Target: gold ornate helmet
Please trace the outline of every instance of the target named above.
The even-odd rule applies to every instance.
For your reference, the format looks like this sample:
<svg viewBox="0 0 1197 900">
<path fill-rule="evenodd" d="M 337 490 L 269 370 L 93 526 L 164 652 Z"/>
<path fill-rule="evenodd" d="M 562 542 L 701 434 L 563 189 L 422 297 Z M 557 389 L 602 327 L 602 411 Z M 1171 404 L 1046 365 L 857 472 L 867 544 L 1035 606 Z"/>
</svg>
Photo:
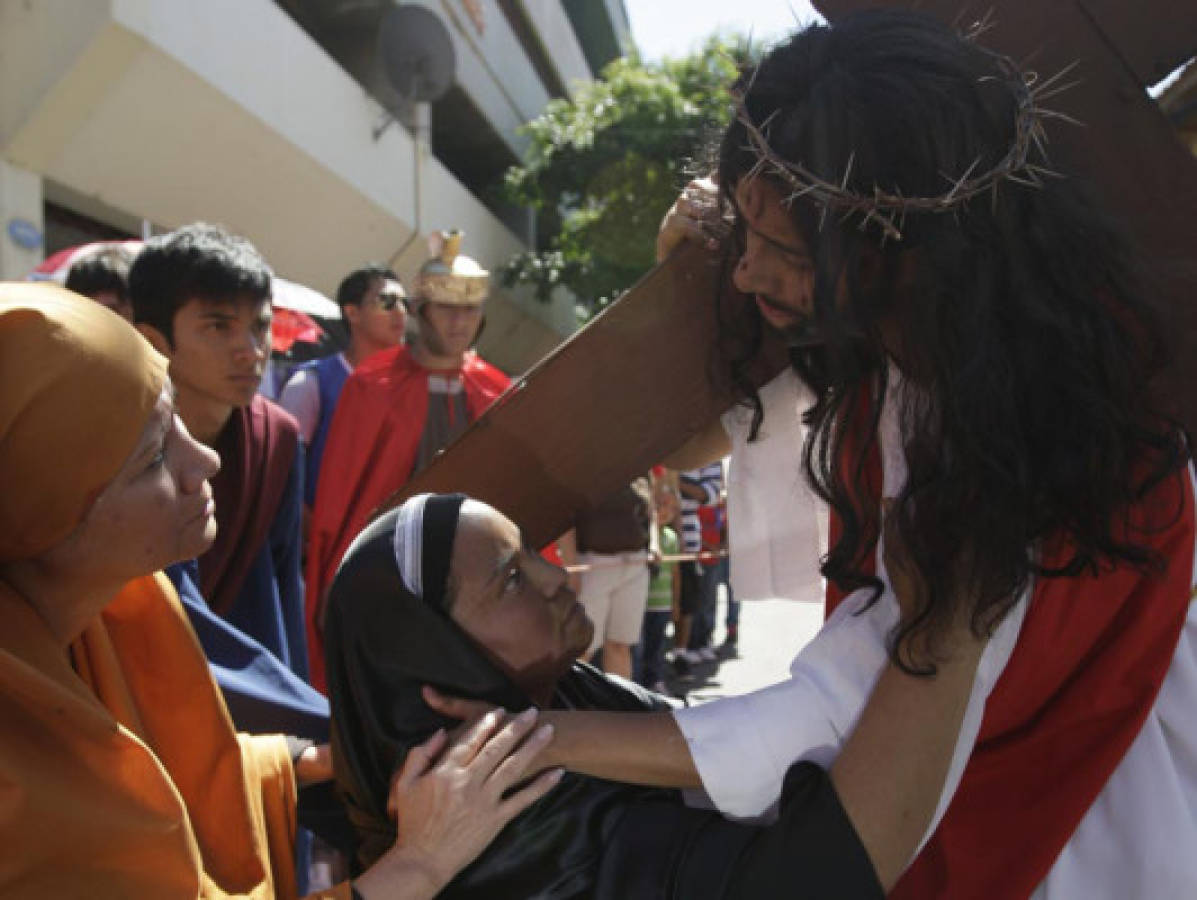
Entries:
<svg viewBox="0 0 1197 900">
<path fill-rule="evenodd" d="M 430 302 L 461 306 L 480 306 L 488 296 L 490 283 L 488 271 L 484 269 L 474 260 L 459 253 L 463 232 L 452 230 L 433 232 L 429 238 L 430 258 L 421 268 L 416 278 L 415 297 L 417 305 Z"/>
</svg>

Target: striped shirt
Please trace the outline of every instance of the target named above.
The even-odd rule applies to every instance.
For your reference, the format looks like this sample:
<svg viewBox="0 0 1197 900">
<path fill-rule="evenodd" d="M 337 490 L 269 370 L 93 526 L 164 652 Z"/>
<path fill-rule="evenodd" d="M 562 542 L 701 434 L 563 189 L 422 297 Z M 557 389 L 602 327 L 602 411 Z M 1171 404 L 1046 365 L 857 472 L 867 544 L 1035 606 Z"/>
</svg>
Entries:
<svg viewBox="0 0 1197 900">
<path fill-rule="evenodd" d="M 695 485 L 703 489 L 706 497 L 701 501 L 687 497 L 683 492 L 681 499 L 681 552 L 692 553 L 700 551 L 702 547 L 701 532 L 701 525 L 698 513 L 699 506 L 712 505 L 718 502 L 723 488 L 723 470 L 721 462 L 715 462 L 697 469 L 680 472 L 681 483 Z"/>
</svg>

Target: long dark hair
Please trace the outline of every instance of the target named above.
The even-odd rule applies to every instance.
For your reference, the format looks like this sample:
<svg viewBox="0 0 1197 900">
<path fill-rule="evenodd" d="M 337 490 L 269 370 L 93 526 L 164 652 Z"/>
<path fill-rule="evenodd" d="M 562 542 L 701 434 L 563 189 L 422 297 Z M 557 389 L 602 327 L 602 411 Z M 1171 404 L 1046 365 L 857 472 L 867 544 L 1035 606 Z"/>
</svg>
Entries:
<svg viewBox="0 0 1197 900">
<path fill-rule="evenodd" d="M 887 363 L 893 359 L 910 388 L 899 393 L 908 479 L 892 507 L 896 529 L 926 589 L 919 612 L 894 634 L 893 659 L 909 671 L 934 672 L 936 637 L 963 605 L 977 634 L 990 630 L 1034 577 L 1072 576 L 1119 564 L 1149 567 L 1159 563 L 1141 539 L 1146 530 L 1166 523 L 1130 522 L 1130 507 L 1163 479 L 1179 474 L 1188 453 L 1180 429 L 1152 404 L 1147 385 L 1166 355 L 1128 244 L 1074 179 L 1047 177 L 1038 188 L 1003 178 L 995 190 L 948 211 L 906 215 L 900 241 L 884 240 L 877 225 L 798 199 L 789 208 L 815 260 L 814 318 L 824 343 L 790 349 L 793 366 L 815 393 L 803 463 L 810 483 L 838 515 L 842 529 L 821 570 L 841 590 L 882 587 L 866 570 L 879 536 L 880 519 L 864 465 L 888 390 Z M 874 10 L 803 31 L 770 52 L 739 86 L 750 121 L 766 127 L 771 151 L 838 185 L 852 158 L 848 187 L 865 195 L 878 188 L 908 197 L 943 195 L 963 172 L 991 170 L 1013 145 L 1021 87 L 994 55 L 921 14 Z M 720 144 L 719 174 L 724 202 L 759 162 L 743 122 L 733 121 Z M 929 653 L 912 653 L 910 637 L 930 638 Z"/>
</svg>

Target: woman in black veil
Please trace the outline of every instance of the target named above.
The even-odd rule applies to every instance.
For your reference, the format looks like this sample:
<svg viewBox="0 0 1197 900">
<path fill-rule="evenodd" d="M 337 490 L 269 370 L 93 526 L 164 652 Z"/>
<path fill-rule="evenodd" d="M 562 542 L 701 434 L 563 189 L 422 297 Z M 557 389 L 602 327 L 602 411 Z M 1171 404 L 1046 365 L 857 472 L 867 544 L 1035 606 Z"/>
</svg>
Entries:
<svg viewBox="0 0 1197 900">
<path fill-rule="evenodd" d="M 590 626 L 565 581 L 565 574 L 522 545 L 518 528 L 494 509 L 459 495 L 420 495 L 372 523 L 351 546 L 332 586 L 326 630 L 336 780 L 358 837 L 357 862 L 366 866 L 395 840 L 396 825 L 385 808 L 391 776 L 410 751 L 438 730 L 456 724 L 425 705 L 422 688 L 429 684 L 449 694 L 475 698 L 514 714 L 531 706 L 635 712 L 664 709 L 664 699 L 574 660 L 590 641 Z M 444 897 L 525 898 L 754 898 L 806 896 L 847 898 L 884 896 L 870 857 L 825 770 L 810 762 L 794 764 L 787 775 L 777 822 L 767 827 L 735 824 L 708 810 L 686 808 L 678 791 L 622 784 L 566 772 L 556 790 L 517 817 L 440 895 Z M 916 817 L 911 827 L 921 833 L 927 822 Z"/>
</svg>

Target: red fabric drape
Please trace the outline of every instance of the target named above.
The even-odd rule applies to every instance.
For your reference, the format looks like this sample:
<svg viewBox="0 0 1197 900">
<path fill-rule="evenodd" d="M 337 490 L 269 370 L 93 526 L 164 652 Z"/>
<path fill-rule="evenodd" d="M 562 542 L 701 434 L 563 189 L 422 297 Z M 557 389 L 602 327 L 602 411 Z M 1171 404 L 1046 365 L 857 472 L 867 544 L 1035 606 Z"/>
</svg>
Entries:
<svg viewBox="0 0 1197 900">
<path fill-rule="evenodd" d="M 1125 566 L 1093 576 L 1039 579 L 1035 587 L 1016 647 L 987 704 L 978 739 L 960 785 L 937 831 L 890 895 L 901 900 L 1026 898 L 1045 876 L 1140 731 L 1171 665 L 1189 605 L 1194 552 L 1193 493 L 1187 472 L 1158 487 L 1136 510 L 1156 522 L 1165 521 L 1180 507 L 1180 518 L 1148 540 L 1168 563 L 1163 573 L 1145 574 Z M 1049 566 L 1065 558 L 1059 550 L 1047 559 Z"/>
<path fill-rule="evenodd" d="M 1170 666 L 1190 602 L 1195 536 L 1192 482 L 1186 470 L 1162 483 L 1132 511 L 1132 521 L 1156 525 L 1159 530 L 1133 539 L 1151 544 L 1167 562 L 1164 572 L 1146 573 L 1124 566 L 1092 576 L 1037 579 L 1013 655 L 988 700 L 978 739 L 955 795 L 935 833 L 890 894 L 897 900 L 999 900 L 1027 897 L 1043 879 L 1140 731 Z M 875 442 L 867 449 L 865 484 L 870 503 L 879 504 L 882 483 L 880 449 Z M 846 460 L 859 461 L 863 443 L 849 431 L 841 448 Z M 1067 557 L 1066 545 L 1045 552 L 1044 563 L 1051 567 Z M 843 593 L 828 583 L 827 614 L 843 599 Z M 832 547 L 843 529 L 834 512 L 829 525 Z M 854 414 L 853 431 L 862 425 L 863 402 Z"/>
</svg>

